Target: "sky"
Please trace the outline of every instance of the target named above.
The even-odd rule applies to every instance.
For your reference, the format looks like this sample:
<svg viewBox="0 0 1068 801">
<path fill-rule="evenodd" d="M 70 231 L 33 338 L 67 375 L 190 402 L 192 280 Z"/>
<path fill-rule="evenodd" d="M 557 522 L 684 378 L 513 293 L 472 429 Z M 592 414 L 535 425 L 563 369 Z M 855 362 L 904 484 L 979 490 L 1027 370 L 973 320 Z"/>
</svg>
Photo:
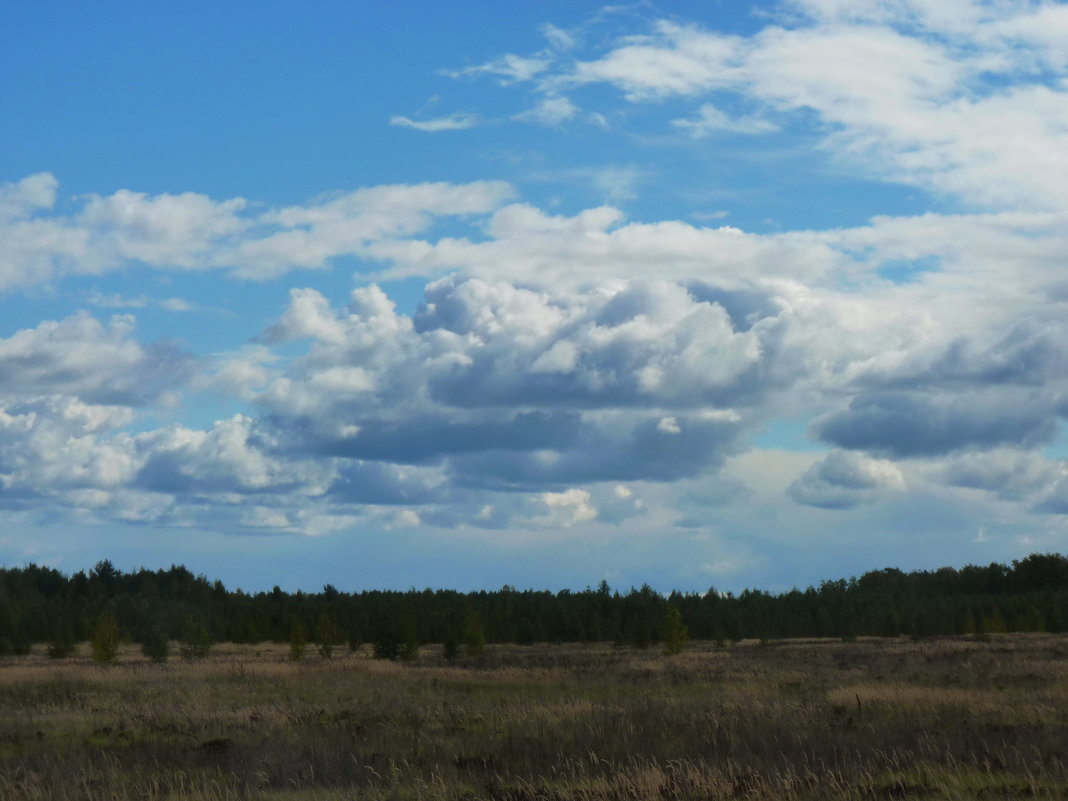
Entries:
<svg viewBox="0 0 1068 801">
<path fill-rule="evenodd" d="M 0 565 L 45 564 L 73 573 L 106 558 L 125 570 L 179 565 L 243 588 L 580 588 L 606 580 L 616 588 L 785 590 L 888 566 L 930 570 L 1068 550 L 1068 4 L 1035 0 L 698 0 L 605 5 L 577 0 L 422 2 L 41 2 L 0 4 Z"/>
</svg>

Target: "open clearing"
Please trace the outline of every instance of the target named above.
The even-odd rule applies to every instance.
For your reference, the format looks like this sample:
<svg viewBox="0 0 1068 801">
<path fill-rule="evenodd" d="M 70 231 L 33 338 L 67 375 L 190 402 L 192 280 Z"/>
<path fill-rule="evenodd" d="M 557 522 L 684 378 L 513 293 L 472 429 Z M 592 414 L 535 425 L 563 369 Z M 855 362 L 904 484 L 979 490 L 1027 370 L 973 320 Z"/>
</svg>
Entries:
<svg viewBox="0 0 1068 801">
<path fill-rule="evenodd" d="M 85 655 L 57 662 L 40 654 L 0 660 L 0 798 L 7 799 L 468 799 L 859 799 L 886 798 L 969 799 L 1068 797 L 1068 636 L 996 635 L 986 643 L 968 639 L 746 642 L 723 647 L 697 642 L 679 656 L 608 646 L 492 646 L 482 662 L 445 663 L 438 647 L 426 646 L 415 663 L 373 661 L 367 651 L 292 662 L 284 645 L 218 646 L 203 662 L 150 664 L 130 645 L 116 667 L 96 666 Z"/>
</svg>

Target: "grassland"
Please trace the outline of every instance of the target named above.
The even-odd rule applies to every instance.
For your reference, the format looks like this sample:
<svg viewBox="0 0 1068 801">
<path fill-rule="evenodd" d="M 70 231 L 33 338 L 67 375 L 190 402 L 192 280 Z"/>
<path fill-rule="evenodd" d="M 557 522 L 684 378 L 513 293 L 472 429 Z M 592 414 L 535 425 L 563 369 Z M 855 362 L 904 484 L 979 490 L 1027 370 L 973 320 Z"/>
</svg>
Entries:
<svg viewBox="0 0 1068 801">
<path fill-rule="evenodd" d="M 0 799 L 278 799 L 583 799 L 931 799 L 1068 798 L 1068 636 L 1000 635 L 985 643 L 961 638 L 918 642 L 895 640 L 746 642 L 722 648 L 699 642 L 678 657 L 609 646 L 496 646 L 481 663 L 447 664 L 432 645 L 413 663 L 376 662 L 365 652 L 291 662 L 285 646 L 218 646 L 204 662 L 151 665 L 131 645 L 116 666 L 96 666 L 83 656 L 57 662 L 39 654 L 0 661 Z"/>
</svg>

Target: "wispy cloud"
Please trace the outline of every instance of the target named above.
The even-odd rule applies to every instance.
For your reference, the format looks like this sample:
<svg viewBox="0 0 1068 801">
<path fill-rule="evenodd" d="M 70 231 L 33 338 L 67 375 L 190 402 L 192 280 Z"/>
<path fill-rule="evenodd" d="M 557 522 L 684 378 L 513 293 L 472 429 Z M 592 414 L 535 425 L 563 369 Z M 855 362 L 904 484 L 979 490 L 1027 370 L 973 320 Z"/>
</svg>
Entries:
<svg viewBox="0 0 1068 801">
<path fill-rule="evenodd" d="M 459 113 L 452 115 L 424 120 L 415 120 L 405 116 L 394 116 L 389 119 L 392 126 L 406 127 L 425 132 L 436 132 L 462 130 L 473 128 L 480 123 L 479 115 Z"/>
</svg>

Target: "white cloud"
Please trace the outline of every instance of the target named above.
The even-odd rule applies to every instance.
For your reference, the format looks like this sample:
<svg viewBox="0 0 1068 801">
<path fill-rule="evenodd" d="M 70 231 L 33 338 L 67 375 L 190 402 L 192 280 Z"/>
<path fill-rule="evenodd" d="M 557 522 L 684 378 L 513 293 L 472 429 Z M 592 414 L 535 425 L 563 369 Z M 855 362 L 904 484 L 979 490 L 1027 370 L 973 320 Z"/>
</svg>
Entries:
<svg viewBox="0 0 1068 801">
<path fill-rule="evenodd" d="M 406 127 L 425 132 L 435 132 L 471 129 L 479 124 L 478 115 L 457 113 L 452 115 L 425 120 L 414 120 L 408 117 L 398 115 L 390 118 L 390 124 L 394 126 Z"/>
<path fill-rule="evenodd" d="M 548 509 L 548 515 L 543 524 L 558 527 L 569 527 L 573 525 L 589 522 L 596 519 L 598 515 L 598 509 L 590 503 L 590 493 L 584 490 L 573 488 L 562 492 L 549 492 L 541 494 L 541 500 Z"/>
<path fill-rule="evenodd" d="M 366 255 L 368 245 L 377 240 L 409 236 L 428 227 L 439 216 L 484 214 L 498 207 L 514 193 L 507 184 L 494 180 L 460 185 L 437 183 L 369 187 L 348 193 L 338 193 L 310 204 L 276 209 L 253 208 L 242 197 L 219 201 L 194 193 L 153 195 L 123 189 L 109 196 L 90 195 L 82 199 L 80 208 L 71 213 L 52 213 L 57 181 L 44 173 L 0 188 L 0 292 L 52 281 L 68 275 L 96 275 L 134 265 L 170 270 L 228 269 L 244 278 L 270 278 L 296 268 L 322 268 L 339 255 Z"/>
<path fill-rule="evenodd" d="M 567 82 L 582 83 L 606 82 L 620 86 L 631 101 L 641 101 L 673 94 L 692 95 L 731 85 L 735 80 L 744 42 L 740 38 L 704 32 L 668 21 L 655 23 L 654 32 L 645 36 L 630 36 L 624 43 L 597 60 L 576 63 L 573 72 L 562 79 Z"/>
<path fill-rule="evenodd" d="M 672 121 L 673 125 L 685 131 L 694 138 L 701 138 L 717 133 L 758 134 L 770 133 L 779 130 L 779 126 L 763 118 L 748 116 L 733 117 L 710 104 L 703 104 L 698 110 L 698 116 L 693 119 L 677 119 Z"/>
<path fill-rule="evenodd" d="M 534 122 L 549 126 L 557 126 L 575 117 L 581 111 L 570 99 L 564 96 L 551 96 L 543 98 L 532 108 L 515 116 L 516 120 Z"/>
<path fill-rule="evenodd" d="M 480 75 L 491 75 L 497 77 L 502 84 L 507 85 L 512 83 L 529 81 L 548 68 L 551 62 L 545 56 L 524 57 L 513 54 L 506 55 L 480 65 L 476 65 L 454 70 L 443 70 L 443 74 L 455 78 L 465 78 L 476 77 Z"/>
<path fill-rule="evenodd" d="M 696 116 L 674 119 L 674 124 L 698 137 L 717 132 L 764 133 L 775 128 L 765 115 L 730 117 L 711 102 L 716 94 L 740 99 L 746 107 L 773 111 L 784 125 L 816 119 L 811 132 L 825 140 L 825 149 L 853 169 L 863 169 L 876 178 L 911 184 L 985 208 L 1047 210 L 1068 208 L 1068 188 L 1059 178 L 1068 166 L 1068 94 L 1063 73 L 1068 63 L 1068 13 L 1061 4 L 979 3 L 968 0 L 910 0 L 898 3 L 802 0 L 793 5 L 801 12 L 748 36 L 730 36 L 689 24 L 659 20 L 646 32 L 624 36 L 592 58 L 575 60 L 542 53 L 537 69 L 524 74 L 546 98 L 590 83 L 616 86 L 632 105 L 675 97 L 697 101 Z"/>
<path fill-rule="evenodd" d="M 872 503 L 888 490 L 902 490 L 905 486 L 905 479 L 900 469 L 891 462 L 870 458 L 858 453 L 842 451 L 833 451 L 811 467 L 788 487 L 787 494 L 797 503 L 828 509 L 847 509 L 862 504 Z"/>
<path fill-rule="evenodd" d="M 85 313 L 80 313 L 59 321 L 46 321 L 31 329 L 24 329 L 7 338 L 0 339 L 0 399 L 21 399 L 53 395 L 73 396 L 95 404 L 142 405 L 159 398 L 162 393 L 180 384 L 190 376 L 190 358 L 167 345 L 143 346 L 133 337 L 134 319 L 126 315 L 113 316 L 106 325 Z"/>
<path fill-rule="evenodd" d="M 6 221 L 22 219 L 41 209 L 49 209 L 55 204 L 58 181 L 49 173 L 39 173 L 27 177 L 16 183 L 0 184 L 0 221 Z"/>
<path fill-rule="evenodd" d="M 550 23 L 546 23 L 541 27 L 541 32 L 553 47 L 559 50 L 568 50 L 574 48 L 577 44 L 575 37 L 570 33 Z"/>
</svg>

